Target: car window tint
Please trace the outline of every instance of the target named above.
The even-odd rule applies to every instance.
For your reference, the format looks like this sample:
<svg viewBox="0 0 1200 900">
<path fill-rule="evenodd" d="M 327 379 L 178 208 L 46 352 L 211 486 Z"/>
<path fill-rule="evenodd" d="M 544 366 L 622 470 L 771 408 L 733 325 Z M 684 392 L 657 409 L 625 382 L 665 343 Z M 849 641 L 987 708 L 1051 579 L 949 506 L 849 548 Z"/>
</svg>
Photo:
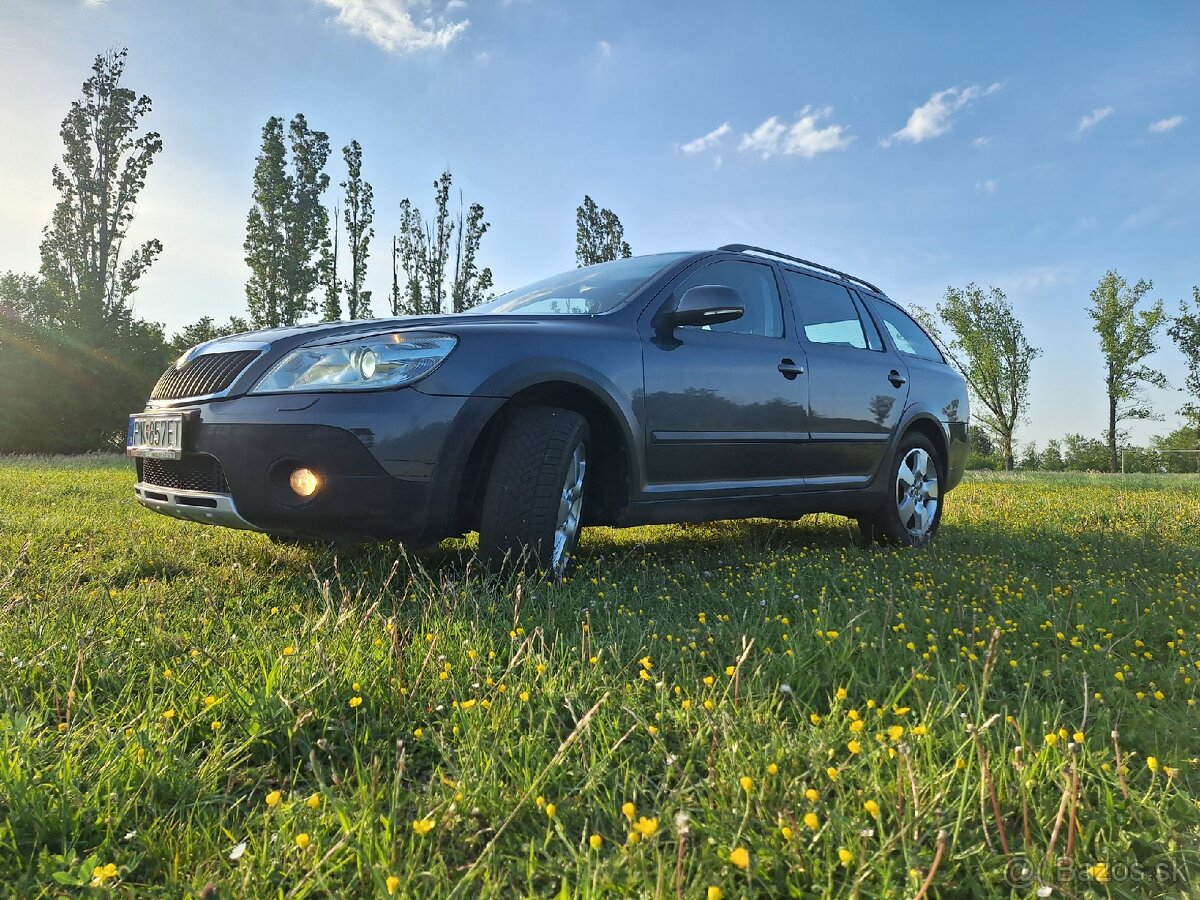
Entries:
<svg viewBox="0 0 1200 900">
<path fill-rule="evenodd" d="M 898 351 L 904 354 L 941 362 L 945 360 L 933 342 L 918 324 L 902 310 L 891 304 L 870 297 L 869 302 L 874 313 L 883 323 Z"/>
<path fill-rule="evenodd" d="M 675 303 L 690 288 L 702 285 L 718 285 L 730 287 L 737 291 L 746 311 L 740 319 L 709 326 L 704 326 L 704 330 L 751 334 L 773 337 L 783 336 L 781 305 L 773 271 L 769 265 L 730 260 L 709 265 L 690 275 L 673 291 Z"/>
<path fill-rule="evenodd" d="M 843 345 L 866 350 L 868 344 L 861 320 L 849 292 L 843 286 L 796 272 L 785 270 L 784 277 L 807 339 L 814 343 Z"/>
</svg>

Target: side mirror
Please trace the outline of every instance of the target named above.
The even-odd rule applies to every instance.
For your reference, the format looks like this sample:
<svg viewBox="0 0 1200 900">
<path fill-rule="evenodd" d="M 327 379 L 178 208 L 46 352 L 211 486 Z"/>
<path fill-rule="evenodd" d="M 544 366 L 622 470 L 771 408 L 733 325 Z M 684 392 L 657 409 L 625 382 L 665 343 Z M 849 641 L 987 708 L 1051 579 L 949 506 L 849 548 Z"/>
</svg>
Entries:
<svg viewBox="0 0 1200 900">
<path fill-rule="evenodd" d="M 736 290 L 728 286 L 714 285 L 698 285 L 687 290 L 679 300 L 674 310 L 667 315 L 666 324 L 670 327 L 711 325 L 736 320 L 744 315 L 744 306 Z"/>
</svg>

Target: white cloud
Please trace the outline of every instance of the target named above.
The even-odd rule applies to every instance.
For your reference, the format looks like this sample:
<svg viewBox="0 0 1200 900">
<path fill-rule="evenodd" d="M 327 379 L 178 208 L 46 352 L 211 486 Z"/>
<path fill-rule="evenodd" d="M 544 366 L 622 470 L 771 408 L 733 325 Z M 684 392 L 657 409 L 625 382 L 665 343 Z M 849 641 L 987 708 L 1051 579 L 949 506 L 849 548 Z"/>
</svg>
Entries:
<svg viewBox="0 0 1200 900">
<path fill-rule="evenodd" d="M 393 53 L 404 53 L 436 48 L 444 48 L 456 39 L 468 26 L 469 20 L 449 21 L 442 17 L 435 18 L 427 16 L 414 20 L 413 10 L 429 10 L 429 4 L 420 0 L 317 0 L 322 4 L 336 10 L 338 14 L 335 21 L 346 27 L 354 34 L 367 38 L 386 51 Z"/>
<path fill-rule="evenodd" d="M 789 126 L 785 125 L 775 116 L 770 117 L 749 134 L 743 134 L 738 149 L 759 153 L 764 160 L 776 155 L 799 155 L 808 159 L 820 153 L 846 148 L 854 138 L 843 134 L 845 126 L 833 124 L 821 128 L 816 124 L 833 112 L 829 107 L 815 110 L 806 106 L 799 114 L 796 122 Z"/>
<path fill-rule="evenodd" d="M 694 154 L 719 145 L 722 137 L 731 131 L 730 122 L 726 122 L 717 128 L 703 136 L 681 145 L 678 149 L 687 154 Z"/>
<path fill-rule="evenodd" d="M 601 40 L 597 42 L 597 46 L 602 56 L 607 57 L 611 55 L 612 51 L 612 46 L 607 40 Z"/>
<path fill-rule="evenodd" d="M 1149 125 L 1149 130 L 1154 133 L 1164 133 L 1172 130 L 1182 123 L 1185 118 L 1181 115 L 1177 115 L 1159 120 Z"/>
<path fill-rule="evenodd" d="M 1081 134 L 1113 114 L 1114 110 L 1112 107 L 1099 108 L 1094 109 L 1091 114 L 1082 117 L 1077 127 L 1077 134 Z"/>
<path fill-rule="evenodd" d="M 468 5 L 467 0 L 449 0 L 446 4 L 446 11 L 449 12 L 467 8 Z"/>
<path fill-rule="evenodd" d="M 940 136 L 951 129 L 954 115 L 980 98 L 995 93 L 1003 87 L 1003 83 L 994 83 L 986 87 L 971 85 L 964 88 L 953 87 L 934 93 L 927 102 L 913 110 L 905 126 L 881 142 L 886 148 L 894 141 L 918 143 Z"/>
<path fill-rule="evenodd" d="M 976 189 L 979 193 L 988 194 L 994 194 L 998 187 L 998 182 L 993 179 L 986 179 L 977 183 Z"/>
<path fill-rule="evenodd" d="M 973 139 L 972 144 L 976 147 L 982 148 L 991 144 L 992 140 L 991 136 L 980 136 Z"/>
</svg>

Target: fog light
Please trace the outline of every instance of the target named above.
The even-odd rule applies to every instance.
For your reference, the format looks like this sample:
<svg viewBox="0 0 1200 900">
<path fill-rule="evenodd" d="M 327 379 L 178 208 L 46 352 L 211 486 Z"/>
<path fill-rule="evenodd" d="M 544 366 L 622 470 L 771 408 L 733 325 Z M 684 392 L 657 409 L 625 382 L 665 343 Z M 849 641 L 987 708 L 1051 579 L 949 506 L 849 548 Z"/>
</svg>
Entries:
<svg viewBox="0 0 1200 900">
<path fill-rule="evenodd" d="M 291 488 L 299 497 L 308 498 L 314 495 L 321 486 L 321 478 L 310 469 L 302 467 L 294 470 L 290 475 L 289 482 Z"/>
</svg>

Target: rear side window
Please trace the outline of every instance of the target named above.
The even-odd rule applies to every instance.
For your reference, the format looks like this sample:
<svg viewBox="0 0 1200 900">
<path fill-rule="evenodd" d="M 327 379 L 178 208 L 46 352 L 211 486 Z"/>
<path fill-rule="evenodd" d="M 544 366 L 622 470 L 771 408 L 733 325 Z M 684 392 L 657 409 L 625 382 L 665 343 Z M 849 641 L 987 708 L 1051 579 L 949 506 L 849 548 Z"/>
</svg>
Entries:
<svg viewBox="0 0 1200 900">
<path fill-rule="evenodd" d="M 850 294 L 843 286 L 785 269 L 784 277 L 807 340 L 813 343 L 845 346 L 863 349 L 868 347 L 866 333 Z"/>
<path fill-rule="evenodd" d="M 883 324 L 899 353 L 944 363 L 944 358 L 933 342 L 915 321 L 902 310 L 891 304 L 872 298 L 866 298 L 872 310 Z"/>
</svg>

